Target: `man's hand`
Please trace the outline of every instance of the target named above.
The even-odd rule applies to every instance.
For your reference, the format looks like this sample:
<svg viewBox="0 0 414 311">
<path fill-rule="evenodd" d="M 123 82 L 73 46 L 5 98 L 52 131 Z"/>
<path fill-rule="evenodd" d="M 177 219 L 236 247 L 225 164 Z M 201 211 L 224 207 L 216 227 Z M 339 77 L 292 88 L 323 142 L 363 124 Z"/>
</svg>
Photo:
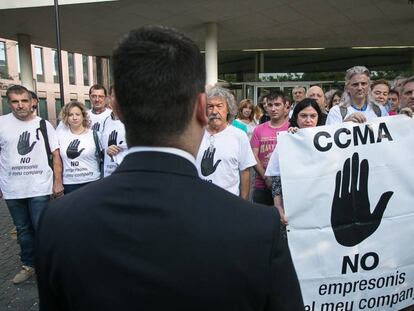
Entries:
<svg viewBox="0 0 414 311">
<path fill-rule="evenodd" d="M 404 114 L 408 116 L 409 117 L 413 117 L 413 110 L 412 112 L 411 108 L 405 107 L 406 108 L 402 108 L 400 111 L 400 114 Z"/>
<path fill-rule="evenodd" d="M 380 224 L 382 219 L 383 214 L 393 193 L 394 192 L 390 191 L 383 193 L 373 212 L 370 211 L 370 204 L 368 194 L 368 183 L 369 165 L 367 159 L 363 159 L 360 165 L 358 153 L 354 153 L 352 157 L 352 169 L 349 157 L 344 163 L 342 172 L 339 170 L 336 175 L 335 191 L 332 205 L 331 218 L 331 222 L 334 234 L 337 242 L 344 246 L 354 246 L 360 243 L 374 233 Z M 356 188 L 359 184 L 359 189 Z"/>
<path fill-rule="evenodd" d="M 64 188 L 62 184 L 63 183 L 60 183 L 54 182 L 52 191 L 53 191 L 52 197 L 54 198 L 58 198 L 64 195 Z"/>
<path fill-rule="evenodd" d="M 217 160 L 217 161 L 214 165 L 214 157 L 216 149 L 214 148 L 210 148 L 210 147 L 205 150 L 201 163 L 201 171 L 203 176 L 208 176 L 215 172 L 216 169 L 221 160 Z"/>
<path fill-rule="evenodd" d="M 116 155 L 122 151 L 122 148 L 116 145 L 111 145 L 107 147 L 106 153 L 111 157 L 112 161 L 113 161 L 112 157 Z"/>
<path fill-rule="evenodd" d="M 365 123 L 367 120 L 365 116 L 362 112 L 356 112 L 354 113 L 353 113 L 349 116 L 343 120 L 344 122 L 351 121 L 355 123 Z"/>
<path fill-rule="evenodd" d="M 19 137 L 18 146 L 17 144 L 18 153 L 21 155 L 25 155 L 29 153 L 33 150 L 34 146 L 36 143 L 36 141 L 34 141 L 30 146 L 30 134 L 28 131 L 24 131 Z"/>
<path fill-rule="evenodd" d="M 66 153 L 69 159 L 74 159 L 80 156 L 80 155 L 85 149 L 86 148 L 82 148 L 82 149 L 78 151 L 78 148 L 80 143 L 79 139 L 74 139 L 69 145 L 67 149 Z"/>
</svg>

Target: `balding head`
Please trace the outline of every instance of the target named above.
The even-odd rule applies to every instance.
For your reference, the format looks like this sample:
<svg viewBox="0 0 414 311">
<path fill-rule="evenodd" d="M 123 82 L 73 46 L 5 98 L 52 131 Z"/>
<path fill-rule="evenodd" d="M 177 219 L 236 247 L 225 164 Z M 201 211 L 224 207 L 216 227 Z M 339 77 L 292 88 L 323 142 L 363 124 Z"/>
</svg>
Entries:
<svg viewBox="0 0 414 311">
<path fill-rule="evenodd" d="M 326 100 L 325 95 L 321 87 L 315 85 L 309 88 L 306 94 L 306 97 L 315 99 L 322 111 L 322 112 L 326 112 Z"/>
</svg>

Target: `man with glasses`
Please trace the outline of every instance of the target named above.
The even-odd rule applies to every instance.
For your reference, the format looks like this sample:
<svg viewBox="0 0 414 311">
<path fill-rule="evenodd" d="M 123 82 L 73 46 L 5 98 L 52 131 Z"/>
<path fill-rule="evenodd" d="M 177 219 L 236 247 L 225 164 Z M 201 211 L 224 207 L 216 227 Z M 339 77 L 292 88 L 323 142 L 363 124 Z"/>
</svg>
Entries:
<svg viewBox="0 0 414 311">
<path fill-rule="evenodd" d="M 100 132 L 102 132 L 103 128 L 103 124 L 106 118 L 111 115 L 112 110 L 105 106 L 105 99 L 107 96 L 107 92 L 104 86 L 96 84 L 90 87 L 89 96 L 91 101 L 92 107 L 88 112 L 89 117 L 91 121 L 91 125 L 93 130 Z"/>
<path fill-rule="evenodd" d="M 301 86 L 295 86 L 292 90 L 292 98 L 293 100 L 290 109 L 289 114 L 289 118 L 292 116 L 294 107 L 296 106 L 296 104 L 305 98 L 306 91 L 305 87 Z"/>
<path fill-rule="evenodd" d="M 327 125 L 350 121 L 357 123 L 363 123 L 375 118 L 383 116 L 388 116 L 388 114 L 383 106 L 379 106 L 375 101 L 371 99 L 369 95 L 370 83 L 370 72 L 365 66 L 354 66 L 346 71 L 345 80 L 345 89 L 343 102 L 331 108 L 328 115 L 326 123 Z"/>
</svg>

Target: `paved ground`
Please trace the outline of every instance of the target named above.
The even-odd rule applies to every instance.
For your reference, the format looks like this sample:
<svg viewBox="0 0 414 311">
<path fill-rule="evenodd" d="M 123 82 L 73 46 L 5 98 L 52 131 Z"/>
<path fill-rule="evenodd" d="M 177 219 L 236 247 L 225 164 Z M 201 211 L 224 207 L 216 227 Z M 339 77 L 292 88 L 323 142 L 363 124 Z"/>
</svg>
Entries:
<svg viewBox="0 0 414 311">
<path fill-rule="evenodd" d="M 10 232 L 13 227 L 11 219 L 7 208 L 3 200 L 0 200 L 0 311 L 26 311 L 39 310 L 38 305 L 37 289 L 35 277 L 20 285 L 14 285 L 11 280 L 18 271 L 20 271 L 19 248 L 16 240 L 12 239 Z"/>
</svg>

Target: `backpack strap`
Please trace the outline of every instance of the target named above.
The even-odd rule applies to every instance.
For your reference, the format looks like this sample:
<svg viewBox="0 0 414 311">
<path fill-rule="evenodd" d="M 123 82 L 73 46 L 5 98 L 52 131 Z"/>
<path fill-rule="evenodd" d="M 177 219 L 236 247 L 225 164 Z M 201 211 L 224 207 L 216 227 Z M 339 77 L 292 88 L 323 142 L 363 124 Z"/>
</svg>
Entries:
<svg viewBox="0 0 414 311">
<path fill-rule="evenodd" d="M 347 109 L 348 111 L 347 107 L 340 105 L 342 106 L 339 106 L 340 111 L 342 118 L 342 120 L 344 120 L 347 114 Z"/>
<path fill-rule="evenodd" d="M 373 103 L 375 104 L 372 104 L 372 108 L 374 112 L 377 116 L 377 117 L 381 117 L 382 115 L 382 113 L 380 108 L 377 104 Z"/>
<path fill-rule="evenodd" d="M 99 140 L 98 136 L 97 131 L 93 130 L 93 136 L 95 144 L 95 157 L 97 161 L 100 174 L 101 174 L 101 179 L 103 176 L 103 170 L 104 156 Z"/>
<path fill-rule="evenodd" d="M 47 128 L 45 119 L 42 118 L 40 121 L 40 132 L 41 132 L 44 139 L 45 147 L 47 155 L 48 163 L 49 165 L 52 169 L 53 171 L 53 159 L 51 150 L 50 146 L 47 132 Z"/>
</svg>

